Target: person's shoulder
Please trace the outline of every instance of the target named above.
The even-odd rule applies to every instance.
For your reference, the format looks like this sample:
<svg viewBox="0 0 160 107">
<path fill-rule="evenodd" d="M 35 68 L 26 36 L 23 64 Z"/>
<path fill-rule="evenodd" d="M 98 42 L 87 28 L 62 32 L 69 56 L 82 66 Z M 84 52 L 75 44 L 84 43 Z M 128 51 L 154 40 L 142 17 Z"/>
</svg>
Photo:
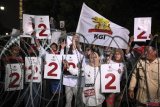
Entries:
<svg viewBox="0 0 160 107">
<path fill-rule="evenodd" d="M 137 64 L 137 67 L 140 68 L 145 67 L 147 62 L 146 60 L 142 59 L 140 59 Z"/>
</svg>

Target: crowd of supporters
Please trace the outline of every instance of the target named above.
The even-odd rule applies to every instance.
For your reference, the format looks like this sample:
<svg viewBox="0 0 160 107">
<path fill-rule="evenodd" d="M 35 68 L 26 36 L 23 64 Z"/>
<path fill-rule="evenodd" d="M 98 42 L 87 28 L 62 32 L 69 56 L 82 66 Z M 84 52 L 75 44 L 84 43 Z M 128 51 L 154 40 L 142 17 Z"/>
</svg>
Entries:
<svg viewBox="0 0 160 107">
<path fill-rule="evenodd" d="M 115 48 L 108 46 L 100 46 L 91 44 L 79 43 L 79 34 L 73 34 L 72 43 L 68 48 L 65 38 L 61 38 L 58 43 L 47 43 L 47 42 L 43 45 L 44 41 L 34 38 L 35 43 L 32 45 L 30 39 L 26 38 L 21 38 L 20 44 L 14 43 L 3 53 L 1 57 L 0 74 L 1 85 L 0 86 L 0 107 L 23 107 L 21 106 L 28 107 L 91 107 L 120 107 L 153 106 L 160 107 L 160 89 L 159 91 L 160 78 L 159 80 L 160 75 L 159 71 L 160 67 L 157 46 L 154 44 L 157 42 L 150 41 L 150 43 L 141 45 L 133 46 L 134 42 L 132 36 L 128 44 L 128 49 L 123 49 Z M 22 90 L 9 91 L 5 91 L 5 78 L 6 72 L 5 66 L 8 64 L 22 63 L 25 64 L 25 57 L 40 57 L 42 60 L 41 69 L 41 73 L 42 77 L 41 82 L 36 83 L 34 82 L 24 82 L 24 86 Z M 69 64 L 67 60 L 62 60 L 62 75 L 60 79 L 47 79 L 43 78 L 44 67 L 46 63 L 46 58 L 48 54 L 59 55 L 75 55 L 78 61 L 78 69 L 74 69 L 74 67 Z M 101 64 L 119 64 L 123 69 L 116 71 L 120 76 L 120 92 L 118 93 L 113 92 L 107 93 L 101 93 Z M 25 67 L 23 67 L 24 71 L 25 73 Z"/>
</svg>

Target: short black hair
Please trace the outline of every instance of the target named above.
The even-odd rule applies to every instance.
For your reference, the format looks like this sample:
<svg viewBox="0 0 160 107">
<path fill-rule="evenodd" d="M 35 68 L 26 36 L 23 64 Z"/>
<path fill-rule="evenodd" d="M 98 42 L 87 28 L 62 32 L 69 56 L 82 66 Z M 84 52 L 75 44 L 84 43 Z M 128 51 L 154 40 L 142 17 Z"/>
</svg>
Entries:
<svg viewBox="0 0 160 107">
<path fill-rule="evenodd" d="M 50 46 L 55 45 L 56 47 L 56 49 L 58 49 L 58 45 L 57 44 L 53 42 Z"/>
</svg>

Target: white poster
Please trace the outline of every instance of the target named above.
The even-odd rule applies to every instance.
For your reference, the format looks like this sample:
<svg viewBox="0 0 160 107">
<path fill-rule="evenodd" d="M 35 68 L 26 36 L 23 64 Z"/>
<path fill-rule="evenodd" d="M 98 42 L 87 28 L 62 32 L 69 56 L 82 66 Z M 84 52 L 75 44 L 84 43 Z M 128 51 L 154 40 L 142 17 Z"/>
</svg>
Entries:
<svg viewBox="0 0 160 107">
<path fill-rule="evenodd" d="M 101 92 L 104 93 L 119 93 L 120 91 L 120 79 L 123 68 L 118 65 L 120 64 L 102 64 L 101 67 Z"/>
<path fill-rule="evenodd" d="M 35 26 L 35 15 L 23 14 L 23 35 L 20 36 L 23 37 L 31 37 L 32 34 L 34 30 Z"/>
<path fill-rule="evenodd" d="M 61 36 L 61 31 L 53 31 L 52 34 L 51 39 L 51 43 L 53 43 L 53 42 L 57 44 L 58 44 L 59 39 Z"/>
<path fill-rule="evenodd" d="M 72 69 L 68 70 L 67 70 L 62 73 L 64 74 L 63 77 L 64 75 L 63 81 L 63 85 L 64 85 L 68 86 L 73 87 L 77 86 L 77 81 L 78 79 L 77 78 L 79 73 L 77 72 L 79 71 L 77 66 L 78 62 L 77 56 L 75 55 L 63 55 L 63 60 L 66 60 L 68 62 L 68 66 L 70 67 L 67 67 Z M 83 79 L 82 80 L 83 82 Z"/>
<path fill-rule="evenodd" d="M 24 71 L 24 67 L 22 66 L 25 66 L 21 63 L 16 63 L 18 64 L 7 64 L 5 68 L 5 74 L 6 72 L 5 79 L 5 91 L 12 91 L 19 90 L 23 89 L 23 80 L 24 76 L 23 78 Z"/>
<path fill-rule="evenodd" d="M 67 36 L 67 48 L 70 48 L 70 46 L 72 43 L 72 37 L 74 36 Z"/>
<path fill-rule="evenodd" d="M 35 16 L 35 23 L 36 37 L 39 39 L 51 39 L 50 27 L 49 20 L 49 16 Z"/>
<path fill-rule="evenodd" d="M 140 18 L 134 18 L 134 41 L 139 41 L 143 42 L 144 41 L 145 43 L 146 40 L 150 40 L 150 37 L 149 37 L 151 33 L 151 17 L 142 17 Z"/>
<path fill-rule="evenodd" d="M 62 59 L 62 55 L 59 55 L 47 54 L 45 60 L 46 64 L 45 65 L 44 74 L 44 78 L 49 79 L 61 79 L 62 67 L 61 69 Z"/>
<path fill-rule="evenodd" d="M 25 81 L 28 82 L 33 82 L 40 83 L 41 81 L 41 72 L 42 74 L 41 69 L 42 62 L 40 57 L 25 57 Z"/>
<path fill-rule="evenodd" d="M 72 70 L 75 70 L 73 71 L 74 72 L 74 74 L 79 74 L 75 72 L 78 72 L 78 67 L 77 66 L 78 65 L 78 60 L 76 55 L 63 55 L 63 60 L 66 60 L 68 62 L 69 67 L 71 66 L 73 68 Z M 72 77 L 73 75 L 71 73 L 67 73 L 67 74 L 70 74 Z M 65 74 L 65 71 L 64 74 Z M 75 76 L 75 75 L 74 76 Z"/>
</svg>

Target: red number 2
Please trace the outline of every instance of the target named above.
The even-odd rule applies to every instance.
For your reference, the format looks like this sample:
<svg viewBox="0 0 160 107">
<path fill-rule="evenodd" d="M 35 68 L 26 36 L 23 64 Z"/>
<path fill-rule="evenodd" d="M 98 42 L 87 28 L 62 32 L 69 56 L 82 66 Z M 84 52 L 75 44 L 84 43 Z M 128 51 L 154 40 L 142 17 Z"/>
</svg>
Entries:
<svg viewBox="0 0 160 107">
<path fill-rule="evenodd" d="M 14 80 L 10 82 L 9 87 L 10 88 L 20 87 L 18 86 L 20 85 L 15 83 L 19 80 L 20 76 L 18 73 L 14 72 L 15 73 L 11 73 L 9 76 L 10 78 L 15 77 L 15 79 Z"/>
<path fill-rule="evenodd" d="M 53 62 L 52 61 L 49 65 L 49 66 L 53 66 L 55 67 L 48 72 L 48 76 L 56 76 L 58 75 L 53 73 L 58 67 L 57 63 Z"/>
<path fill-rule="evenodd" d="M 74 67 L 72 68 L 76 68 L 76 65 L 72 62 L 68 62 L 69 67 L 70 65 Z"/>
<path fill-rule="evenodd" d="M 39 36 L 49 36 L 43 32 L 45 32 L 47 27 L 46 26 L 45 24 L 39 24 L 38 27 L 39 28 L 43 27 L 44 28 L 39 34 Z"/>
<path fill-rule="evenodd" d="M 32 72 L 29 76 L 28 74 L 28 79 L 31 80 L 32 74 Z M 37 74 L 38 71 L 38 67 L 36 65 L 35 70 Z M 33 77 L 33 80 L 37 80 L 39 78 L 37 77 Z M 34 73 L 34 70 L 32 70 L 32 67 L 31 65 L 29 68 L 30 71 L 31 69 Z"/>
<path fill-rule="evenodd" d="M 142 36 L 147 32 L 144 31 L 140 33 L 137 37 L 137 39 L 147 39 L 147 36 Z"/>
<path fill-rule="evenodd" d="M 111 80 L 105 85 L 105 89 L 116 89 L 116 86 L 111 86 L 113 82 L 114 82 L 116 77 L 115 76 L 114 74 L 110 73 L 109 73 L 104 77 L 106 78 L 111 77 Z"/>
</svg>

